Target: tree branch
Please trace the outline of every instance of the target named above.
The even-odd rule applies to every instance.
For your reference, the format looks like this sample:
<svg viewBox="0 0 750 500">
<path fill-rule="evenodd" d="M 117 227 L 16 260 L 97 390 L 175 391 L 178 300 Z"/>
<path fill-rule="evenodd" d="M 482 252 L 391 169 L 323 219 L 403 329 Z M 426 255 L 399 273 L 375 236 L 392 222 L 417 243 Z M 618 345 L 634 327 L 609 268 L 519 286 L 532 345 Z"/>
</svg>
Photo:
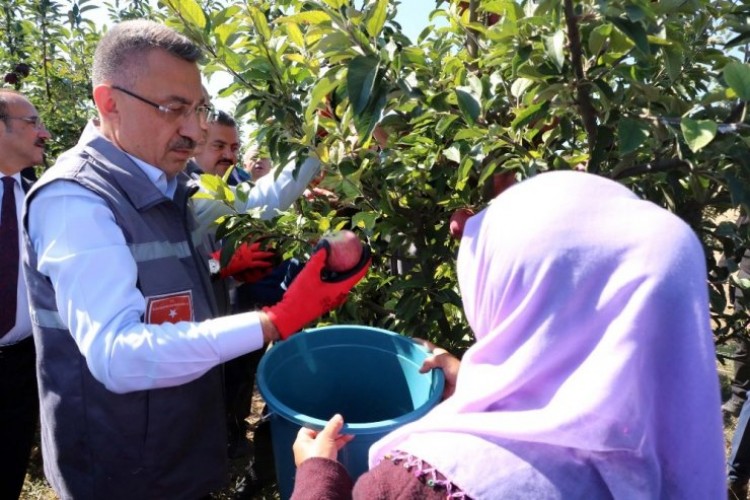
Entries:
<svg viewBox="0 0 750 500">
<path fill-rule="evenodd" d="M 478 52 L 477 32 L 470 28 L 466 43 L 467 51 L 471 60 L 469 64 L 470 68 L 475 72 L 477 69 L 476 59 Z M 477 8 L 480 0 L 470 0 L 469 5 L 469 22 L 477 22 L 478 18 Z"/>
<path fill-rule="evenodd" d="M 612 173 L 611 176 L 614 179 L 621 179 L 649 173 L 663 172 L 685 168 L 688 169 L 692 166 L 687 161 L 677 158 L 664 160 L 631 166 L 626 168 L 621 171 Z"/>
<path fill-rule="evenodd" d="M 582 117 L 583 125 L 588 137 L 588 146 L 591 153 L 595 150 L 597 135 L 597 114 L 590 97 L 590 84 L 586 79 L 583 68 L 582 61 L 582 53 L 580 33 L 578 27 L 578 20 L 573 7 L 573 0 L 564 0 L 564 9 L 566 24 L 570 46 L 570 61 L 574 73 L 577 96 L 576 100 Z M 594 174 L 598 171 L 598 166 L 594 165 L 592 169 Z"/>
</svg>

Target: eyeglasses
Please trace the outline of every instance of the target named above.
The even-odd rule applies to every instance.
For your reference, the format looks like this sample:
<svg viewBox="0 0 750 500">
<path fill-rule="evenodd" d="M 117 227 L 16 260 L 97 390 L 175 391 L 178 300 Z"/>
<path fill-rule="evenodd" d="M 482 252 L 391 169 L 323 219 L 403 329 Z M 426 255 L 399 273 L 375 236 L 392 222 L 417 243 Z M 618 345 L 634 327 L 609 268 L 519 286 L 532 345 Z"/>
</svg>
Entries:
<svg viewBox="0 0 750 500">
<path fill-rule="evenodd" d="M 0 116 L 0 120 L 13 120 L 11 119 L 23 121 L 31 125 L 34 129 L 38 131 L 44 129 L 45 126 L 42 120 L 39 116 L 16 117 L 10 116 Z"/>
<path fill-rule="evenodd" d="M 203 104 L 193 107 L 182 104 L 176 103 L 165 105 L 161 105 L 154 102 L 121 87 L 112 85 L 112 88 L 153 107 L 163 114 L 169 119 L 187 119 L 193 113 L 197 116 L 201 126 L 207 125 L 213 115 L 214 111 L 211 106 Z"/>
</svg>

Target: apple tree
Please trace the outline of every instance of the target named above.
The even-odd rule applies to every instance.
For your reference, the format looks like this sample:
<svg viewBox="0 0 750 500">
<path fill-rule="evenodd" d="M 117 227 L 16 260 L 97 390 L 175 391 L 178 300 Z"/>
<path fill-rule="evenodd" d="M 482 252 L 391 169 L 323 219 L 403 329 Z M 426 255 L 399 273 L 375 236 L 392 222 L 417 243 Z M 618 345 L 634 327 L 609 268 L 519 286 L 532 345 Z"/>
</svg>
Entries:
<svg viewBox="0 0 750 500">
<path fill-rule="evenodd" d="M 746 104 L 750 96 L 750 66 L 747 61 L 749 3 L 723 0 L 479 0 L 432 2 L 431 24 L 414 41 L 407 38 L 394 18 L 399 1 L 295 0 L 233 2 L 186 0 L 162 0 L 170 15 L 169 22 L 203 46 L 208 55 L 205 72 L 228 71 L 234 80 L 221 94 L 238 98 L 237 114 L 254 124 L 253 139 L 265 144 L 277 164 L 314 155 L 324 166 L 320 186 L 337 193 L 337 199 L 300 200 L 296 212 L 282 214 L 269 225 L 247 213 L 223 219 L 221 232 L 232 242 L 250 235 L 281 235 L 288 255 L 304 250 L 304 243 L 327 229 L 353 227 L 366 236 L 378 255 L 371 272 L 344 309 L 332 319 L 381 326 L 410 335 L 422 336 L 459 351 L 471 338 L 462 315 L 454 265 L 457 243 L 449 237 L 448 218 L 458 207 L 484 207 L 494 174 L 511 172 L 518 180 L 554 169 L 577 169 L 616 179 L 644 197 L 678 214 L 694 228 L 706 247 L 714 319 L 719 343 L 734 335 L 745 313 L 727 313 L 726 285 L 736 271 L 738 250 L 748 243 L 747 228 L 717 217 L 731 209 L 748 210 L 750 169 Z M 217 183 L 215 197 L 232 196 Z"/>
</svg>

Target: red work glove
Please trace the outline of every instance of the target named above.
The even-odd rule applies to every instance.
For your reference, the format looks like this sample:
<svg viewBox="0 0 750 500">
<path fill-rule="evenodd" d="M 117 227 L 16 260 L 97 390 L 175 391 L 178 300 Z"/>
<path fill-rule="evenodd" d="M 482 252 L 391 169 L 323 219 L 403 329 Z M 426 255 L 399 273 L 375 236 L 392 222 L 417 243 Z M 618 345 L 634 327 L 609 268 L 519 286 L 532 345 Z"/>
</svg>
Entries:
<svg viewBox="0 0 750 500">
<path fill-rule="evenodd" d="M 299 331 L 307 324 L 341 305 L 346 301 L 349 292 L 367 272 L 371 262 L 371 253 L 368 246 L 364 245 L 359 263 L 351 270 L 345 273 L 333 273 L 324 269 L 329 249 L 328 244 L 324 239 L 317 247 L 311 258 L 289 286 L 281 301 L 269 307 L 264 307 L 263 310 L 279 332 L 282 340 Z"/>
<path fill-rule="evenodd" d="M 251 283 L 260 280 L 271 272 L 273 265 L 273 259 L 275 255 L 273 252 L 264 251 L 260 249 L 260 243 L 257 242 L 252 244 L 244 243 L 237 247 L 229 262 L 226 266 L 221 268 L 219 274 L 221 278 L 233 277 L 239 281 L 246 283 Z M 220 257 L 221 249 L 210 256 L 220 262 Z"/>
</svg>

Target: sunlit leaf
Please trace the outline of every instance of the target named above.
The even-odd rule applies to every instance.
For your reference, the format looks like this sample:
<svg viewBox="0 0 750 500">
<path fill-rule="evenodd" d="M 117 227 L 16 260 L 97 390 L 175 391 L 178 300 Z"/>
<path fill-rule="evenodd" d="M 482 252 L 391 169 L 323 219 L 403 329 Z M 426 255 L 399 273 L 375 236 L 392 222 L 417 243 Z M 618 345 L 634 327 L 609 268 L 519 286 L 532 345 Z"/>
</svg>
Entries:
<svg viewBox="0 0 750 500">
<path fill-rule="evenodd" d="M 264 13 L 257 8 L 252 6 L 248 7 L 248 11 L 253 22 L 253 25 L 256 31 L 263 39 L 267 40 L 271 38 L 271 31 Z"/>
<path fill-rule="evenodd" d="M 375 212 L 359 212 L 352 217 L 352 224 L 355 226 L 370 232 L 374 229 L 377 220 L 379 216 L 379 214 Z"/>
<path fill-rule="evenodd" d="M 697 152 L 709 144 L 715 138 L 718 128 L 717 123 L 709 120 L 695 120 L 684 117 L 681 121 L 681 129 L 685 140 L 688 146 L 693 152 Z"/>
<path fill-rule="evenodd" d="M 467 122 L 471 124 L 474 124 L 479 116 L 481 111 L 481 107 L 479 101 L 468 91 L 460 89 L 456 89 L 455 92 L 457 99 L 458 106 Z"/>
<path fill-rule="evenodd" d="M 312 10 L 298 13 L 288 16 L 279 17 L 275 22 L 282 23 L 308 24 L 315 25 L 325 23 L 331 20 L 330 16 L 326 12 L 317 10 L 318 11 Z"/>
<path fill-rule="evenodd" d="M 301 48 L 305 48 L 305 41 L 304 36 L 298 25 L 298 24 L 290 22 L 286 24 L 286 30 L 289 37 L 292 42 Z"/>
<path fill-rule="evenodd" d="M 369 35 L 374 38 L 380 35 L 380 33 L 385 23 L 389 0 L 377 0 L 371 11 L 368 13 L 368 17 L 366 21 L 365 26 Z"/>
<path fill-rule="evenodd" d="M 650 55 L 650 49 L 647 34 L 641 23 L 637 22 L 633 22 L 629 20 L 620 18 L 610 18 L 611 22 L 622 32 L 635 43 L 635 45 L 640 52 L 644 55 Z"/>
<path fill-rule="evenodd" d="M 547 56 L 548 56 L 558 70 L 561 71 L 565 62 L 564 53 L 565 33 L 561 30 L 557 30 L 555 34 L 545 39 L 545 44 Z"/>
<path fill-rule="evenodd" d="M 170 0 L 174 7 L 185 21 L 196 26 L 201 29 L 205 28 L 206 24 L 206 15 L 196 0 Z"/>
</svg>

